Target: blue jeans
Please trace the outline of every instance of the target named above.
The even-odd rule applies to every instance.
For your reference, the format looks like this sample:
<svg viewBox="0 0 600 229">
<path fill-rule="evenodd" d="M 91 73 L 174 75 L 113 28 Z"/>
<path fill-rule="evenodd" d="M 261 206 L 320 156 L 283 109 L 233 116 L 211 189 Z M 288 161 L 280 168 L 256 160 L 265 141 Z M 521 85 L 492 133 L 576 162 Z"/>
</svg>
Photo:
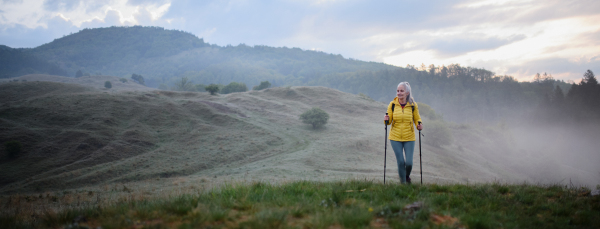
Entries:
<svg viewBox="0 0 600 229">
<path fill-rule="evenodd" d="M 390 140 L 391 145 L 394 151 L 397 161 L 398 169 L 398 173 L 400 177 L 401 183 L 406 183 L 406 177 L 410 176 L 412 170 L 414 149 L 415 145 L 415 141 L 409 141 L 405 142 L 395 141 Z M 406 156 L 406 161 L 404 157 L 403 150 Z"/>
</svg>

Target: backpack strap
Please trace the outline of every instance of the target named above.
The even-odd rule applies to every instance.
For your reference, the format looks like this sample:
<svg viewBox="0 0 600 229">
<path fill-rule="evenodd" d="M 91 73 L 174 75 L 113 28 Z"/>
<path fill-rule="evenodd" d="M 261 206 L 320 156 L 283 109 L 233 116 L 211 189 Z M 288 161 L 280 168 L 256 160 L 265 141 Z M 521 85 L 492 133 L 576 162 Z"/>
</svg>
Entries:
<svg viewBox="0 0 600 229">
<path fill-rule="evenodd" d="M 392 103 L 392 118 L 393 116 L 394 109 L 395 107 L 395 103 Z M 415 106 L 413 105 L 411 106 L 413 115 L 414 115 Z"/>
<path fill-rule="evenodd" d="M 393 114 L 395 106 L 395 103 L 393 103 L 392 106 L 392 114 Z M 413 114 L 415 109 L 414 106 L 414 104 L 413 106 L 411 106 L 412 110 Z"/>
</svg>

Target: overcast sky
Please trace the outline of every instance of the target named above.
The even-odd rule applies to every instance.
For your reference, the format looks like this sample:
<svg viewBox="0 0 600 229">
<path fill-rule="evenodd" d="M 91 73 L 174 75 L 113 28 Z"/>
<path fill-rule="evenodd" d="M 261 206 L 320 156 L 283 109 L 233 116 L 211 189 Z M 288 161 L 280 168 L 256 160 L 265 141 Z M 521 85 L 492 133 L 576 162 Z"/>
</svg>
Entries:
<svg viewBox="0 0 600 229">
<path fill-rule="evenodd" d="M 534 74 L 546 72 L 558 79 L 579 81 L 587 69 L 600 74 L 600 0 L 481 1 L 453 0 L 408 1 L 404 0 L 377 1 L 345 0 L 291 0 L 269 1 L 229 0 L 65 0 L 0 0 L 0 44 L 12 47 L 35 47 L 85 28 L 131 25 L 157 26 L 191 32 L 209 43 L 220 45 L 237 44 L 297 47 L 304 49 L 318 50 L 360 60 L 382 62 L 403 67 L 409 64 L 417 66 L 433 64 L 438 65 L 458 64 L 491 70 L 498 75 L 512 75 L 523 81 L 531 80 Z"/>
</svg>

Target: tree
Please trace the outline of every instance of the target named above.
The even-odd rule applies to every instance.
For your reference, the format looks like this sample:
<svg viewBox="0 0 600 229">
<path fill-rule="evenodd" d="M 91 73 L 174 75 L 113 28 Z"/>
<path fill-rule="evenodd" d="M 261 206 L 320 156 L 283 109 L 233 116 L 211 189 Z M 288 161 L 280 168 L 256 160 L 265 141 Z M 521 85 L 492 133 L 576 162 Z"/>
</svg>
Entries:
<svg viewBox="0 0 600 229">
<path fill-rule="evenodd" d="M 205 89 L 206 91 L 210 92 L 211 95 L 215 95 L 219 90 L 219 86 L 215 84 L 211 84 L 205 87 Z"/>
<path fill-rule="evenodd" d="M 175 86 L 176 90 L 181 91 L 195 91 L 195 88 L 193 83 L 186 77 L 182 77 L 180 81 L 175 84 Z"/>
<path fill-rule="evenodd" d="M 268 81 L 262 81 L 260 84 L 260 85 L 253 87 L 253 90 L 260 90 L 265 89 L 271 87 L 271 83 Z"/>
<path fill-rule="evenodd" d="M 544 73 L 543 75 L 540 75 L 538 72 L 534 77 L 533 81 L 537 83 L 540 83 L 549 82 L 554 80 L 551 74 Z"/>
<path fill-rule="evenodd" d="M 300 115 L 300 119 L 303 123 L 307 124 L 311 124 L 313 127 L 313 129 L 315 129 L 325 125 L 327 122 L 329 118 L 329 114 L 327 113 L 323 110 L 319 108 L 313 108 L 309 110 Z"/>
<path fill-rule="evenodd" d="M 564 95 L 563 91 L 560 87 L 559 85 L 556 85 L 553 98 L 553 102 L 561 104 L 564 100 Z"/>
<path fill-rule="evenodd" d="M 18 141 L 16 141 L 12 140 L 14 141 L 9 141 L 4 143 L 5 149 L 8 153 L 10 159 L 15 158 L 21 151 L 22 146 L 20 142 Z"/>
<path fill-rule="evenodd" d="M 142 75 L 139 75 L 134 73 L 133 75 L 132 73 L 131 79 L 132 79 L 138 83 L 142 85 L 145 85 L 145 81 Z"/>
<path fill-rule="evenodd" d="M 112 85 L 110 81 L 105 81 L 105 85 L 104 83 L 105 88 L 109 89 L 112 88 Z"/>
<path fill-rule="evenodd" d="M 582 83 L 584 83 L 594 85 L 598 84 L 598 82 L 596 78 L 595 77 L 594 73 L 590 70 L 588 69 L 584 74 L 584 79 L 583 77 Z"/>
<path fill-rule="evenodd" d="M 78 70 L 75 75 L 76 78 L 79 78 L 83 76 L 83 72 L 80 70 Z"/>
<path fill-rule="evenodd" d="M 243 92 L 247 91 L 247 87 L 246 84 L 242 83 L 232 82 L 231 83 L 222 88 L 221 91 L 222 94 L 227 94 L 235 92 Z"/>
</svg>

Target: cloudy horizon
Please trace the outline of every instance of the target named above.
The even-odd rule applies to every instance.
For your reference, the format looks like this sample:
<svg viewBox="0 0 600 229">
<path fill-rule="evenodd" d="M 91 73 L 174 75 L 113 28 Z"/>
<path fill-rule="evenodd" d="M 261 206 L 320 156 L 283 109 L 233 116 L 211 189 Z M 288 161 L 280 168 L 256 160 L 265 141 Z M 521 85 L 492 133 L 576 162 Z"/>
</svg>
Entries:
<svg viewBox="0 0 600 229">
<path fill-rule="evenodd" d="M 499 75 L 511 75 L 522 81 L 530 81 L 536 73 L 549 73 L 556 79 L 579 81 L 586 70 L 600 71 L 600 24 L 599 1 L 566 1 L 550 0 L 512 1 L 508 0 L 490 1 L 372 1 L 350 0 L 322 0 L 302 1 L 298 0 L 264 1 L 231 0 L 225 1 L 157 0 L 102 1 L 94 0 L 0 0 L 0 44 L 15 48 L 32 48 L 86 28 L 141 25 L 146 26 L 157 26 L 190 32 L 210 43 L 222 46 L 239 44 L 296 47 L 307 50 L 317 50 L 359 60 L 381 62 L 402 67 L 408 64 L 417 66 L 433 64 L 437 66 L 453 64 L 489 69 Z"/>
</svg>

